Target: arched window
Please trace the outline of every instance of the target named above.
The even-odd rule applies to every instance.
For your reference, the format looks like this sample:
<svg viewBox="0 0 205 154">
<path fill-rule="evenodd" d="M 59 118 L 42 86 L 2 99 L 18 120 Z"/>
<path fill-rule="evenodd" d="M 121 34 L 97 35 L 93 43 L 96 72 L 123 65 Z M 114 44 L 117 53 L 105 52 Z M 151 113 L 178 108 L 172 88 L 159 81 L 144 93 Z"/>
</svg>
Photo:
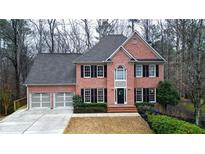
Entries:
<svg viewBox="0 0 205 154">
<path fill-rule="evenodd" d="M 126 80 L 126 71 L 124 67 L 122 66 L 118 66 L 115 70 L 115 80 Z"/>
</svg>

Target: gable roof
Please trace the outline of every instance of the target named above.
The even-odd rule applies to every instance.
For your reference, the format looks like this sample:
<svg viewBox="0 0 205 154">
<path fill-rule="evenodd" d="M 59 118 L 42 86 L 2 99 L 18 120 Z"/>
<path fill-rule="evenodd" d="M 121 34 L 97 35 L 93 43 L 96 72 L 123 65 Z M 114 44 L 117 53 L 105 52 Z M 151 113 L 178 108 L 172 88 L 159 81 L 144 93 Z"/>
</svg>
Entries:
<svg viewBox="0 0 205 154">
<path fill-rule="evenodd" d="M 127 40 L 123 42 L 122 46 L 123 46 L 135 35 L 141 40 L 142 40 L 145 45 L 158 57 L 158 59 L 154 59 L 154 61 L 162 61 L 166 62 L 166 61 L 153 47 L 146 41 L 145 40 L 142 36 L 141 38 L 141 35 L 136 31 L 135 31 L 126 39 Z M 142 59 L 139 60 L 144 61 Z M 146 59 L 145 61 L 147 61 Z"/>
<path fill-rule="evenodd" d="M 80 56 L 80 54 L 63 54 L 59 53 L 53 54 L 43 53 L 45 54 L 38 54 L 34 61 L 26 80 L 24 84 L 27 85 L 58 85 L 75 84 L 76 80 L 76 73 L 75 64 L 73 64 L 73 60 Z"/>
<path fill-rule="evenodd" d="M 93 62 L 102 62 L 106 60 L 115 50 L 119 48 L 119 47 L 127 38 L 123 35 L 108 35 L 103 38 L 93 47 L 74 61 L 74 63 Z"/>
<path fill-rule="evenodd" d="M 125 44 L 136 34 L 150 50 L 152 52 L 156 55 L 157 59 L 139 59 L 139 61 L 151 61 L 166 62 L 166 60 L 152 47 L 143 39 L 137 31 L 136 31 L 132 33 L 128 38 L 123 35 L 110 35 L 106 36 L 99 41 L 95 46 L 79 57 L 80 58 L 75 59 L 74 63 L 89 63 L 108 62 L 116 52 L 118 52 L 119 49 L 123 47 L 126 52 L 128 52 L 130 57 L 134 57 L 134 60 L 134 61 L 138 61 L 137 57 L 135 57 L 127 50 L 124 47 Z"/>
</svg>

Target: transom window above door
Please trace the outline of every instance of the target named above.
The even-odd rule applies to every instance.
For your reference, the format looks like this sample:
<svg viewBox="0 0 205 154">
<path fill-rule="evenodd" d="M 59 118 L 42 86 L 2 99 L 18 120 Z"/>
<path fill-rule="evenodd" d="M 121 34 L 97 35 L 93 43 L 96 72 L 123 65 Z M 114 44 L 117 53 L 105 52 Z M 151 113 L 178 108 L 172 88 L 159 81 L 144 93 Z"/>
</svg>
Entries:
<svg viewBox="0 0 205 154">
<path fill-rule="evenodd" d="M 126 80 L 126 69 L 122 66 L 118 66 L 115 70 L 115 80 Z"/>
</svg>

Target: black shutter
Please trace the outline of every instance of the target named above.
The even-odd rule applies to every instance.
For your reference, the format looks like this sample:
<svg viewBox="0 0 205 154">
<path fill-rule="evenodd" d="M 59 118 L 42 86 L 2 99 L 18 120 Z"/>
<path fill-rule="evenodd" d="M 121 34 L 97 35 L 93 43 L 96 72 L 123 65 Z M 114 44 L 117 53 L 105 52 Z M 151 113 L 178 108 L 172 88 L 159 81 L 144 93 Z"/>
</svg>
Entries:
<svg viewBox="0 0 205 154">
<path fill-rule="evenodd" d="M 97 89 L 94 89 L 94 102 L 97 103 Z"/>
<path fill-rule="evenodd" d="M 84 89 L 81 89 L 81 96 L 83 103 L 84 101 Z"/>
<path fill-rule="evenodd" d="M 91 77 L 94 77 L 94 65 L 91 65 Z"/>
<path fill-rule="evenodd" d="M 159 77 L 159 65 L 156 65 L 156 77 Z"/>
<path fill-rule="evenodd" d="M 84 76 L 84 68 L 82 64 L 81 66 L 81 78 L 85 77 Z"/>
<path fill-rule="evenodd" d="M 137 99 L 136 98 L 136 88 L 134 88 L 134 102 L 135 104 Z"/>
<path fill-rule="evenodd" d="M 149 102 L 149 88 L 143 88 L 143 102 Z"/>
<path fill-rule="evenodd" d="M 107 65 L 104 65 L 104 77 L 107 77 Z"/>
<path fill-rule="evenodd" d="M 97 66 L 95 64 L 94 69 L 94 77 L 97 77 Z"/>
<path fill-rule="evenodd" d="M 95 65 L 91 65 L 91 77 L 97 77 L 97 66 Z"/>
<path fill-rule="evenodd" d="M 149 65 L 146 65 L 146 77 L 149 77 Z"/>
<path fill-rule="evenodd" d="M 149 88 L 147 88 L 147 102 L 149 102 Z"/>
<path fill-rule="evenodd" d="M 146 65 L 143 65 L 143 77 L 146 77 Z"/>
<path fill-rule="evenodd" d="M 134 64 L 134 77 L 136 77 L 136 64 Z"/>
<path fill-rule="evenodd" d="M 95 102 L 94 101 L 95 96 L 94 95 L 94 89 L 91 89 L 91 103 Z"/>
<path fill-rule="evenodd" d="M 104 88 L 104 102 L 107 102 L 107 88 Z"/>
</svg>

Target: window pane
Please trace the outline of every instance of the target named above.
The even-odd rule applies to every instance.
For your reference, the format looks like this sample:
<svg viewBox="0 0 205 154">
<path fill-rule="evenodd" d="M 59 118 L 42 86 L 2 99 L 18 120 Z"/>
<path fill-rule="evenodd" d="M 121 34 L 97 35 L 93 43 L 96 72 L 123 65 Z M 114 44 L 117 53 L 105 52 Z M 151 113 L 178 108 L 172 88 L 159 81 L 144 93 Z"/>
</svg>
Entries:
<svg viewBox="0 0 205 154">
<path fill-rule="evenodd" d="M 98 94 L 97 92 L 98 96 L 98 99 L 97 97 L 98 102 L 104 102 L 104 91 L 103 93 L 104 89 L 98 89 Z"/>
<path fill-rule="evenodd" d="M 91 102 L 91 97 L 90 99 L 91 93 L 90 89 L 85 89 L 85 102 Z"/>
<path fill-rule="evenodd" d="M 97 68 L 98 71 L 97 72 L 99 77 L 103 77 L 104 76 L 103 72 L 104 68 L 104 66 L 97 66 L 98 70 Z"/>
<path fill-rule="evenodd" d="M 141 77 L 142 75 L 142 65 L 136 65 L 136 75 L 137 77 Z"/>
<path fill-rule="evenodd" d="M 85 77 L 90 77 L 91 71 L 91 66 L 84 66 L 84 71 L 85 75 L 84 73 Z"/>
<path fill-rule="evenodd" d="M 154 88 L 150 88 L 149 91 L 149 101 L 155 101 L 155 89 Z"/>
<path fill-rule="evenodd" d="M 149 65 L 149 76 L 154 77 L 155 75 L 155 70 L 156 72 L 155 68 L 155 65 Z"/>
<path fill-rule="evenodd" d="M 136 98 L 137 96 L 136 100 L 140 102 L 142 101 L 142 88 L 137 88 L 136 91 Z"/>
<path fill-rule="evenodd" d="M 116 72 L 116 79 L 119 80 L 125 80 L 126 78 L 126 73 L 125 69 L 121 66 L 120 66 L 116 69 L 115 74 Z"/>
</svg>

